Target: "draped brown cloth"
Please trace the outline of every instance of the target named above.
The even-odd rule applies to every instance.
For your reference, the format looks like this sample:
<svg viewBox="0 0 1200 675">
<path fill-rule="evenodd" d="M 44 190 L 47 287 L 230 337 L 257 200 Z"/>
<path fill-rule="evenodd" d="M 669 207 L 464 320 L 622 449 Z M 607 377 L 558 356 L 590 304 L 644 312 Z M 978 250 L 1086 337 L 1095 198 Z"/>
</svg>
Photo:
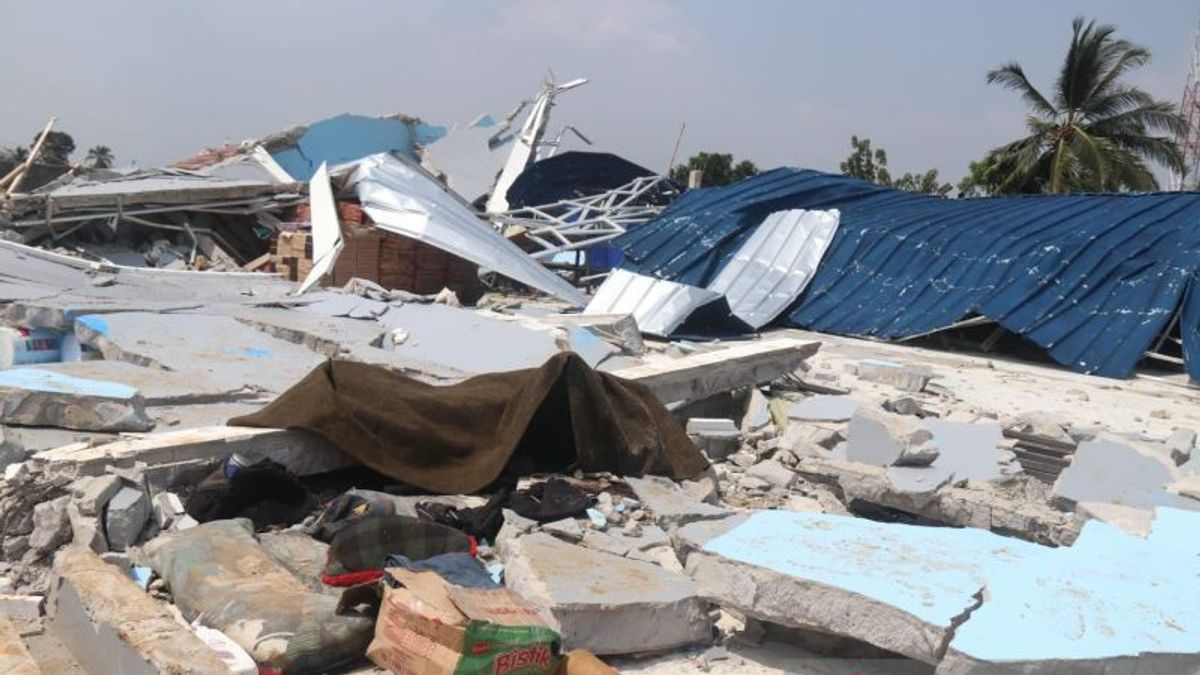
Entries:
<svg viewBox="0 0 1200 675">
<path fill-rule="evenodd" d="M 663 475 L 678 479 L 691 477 L 707 468 L 707 461 L 655 395 L 644 385 L 592 370 L 577 354 L 559 353 L 537 368 L 480 375 L 450 386 L 430 385 L 373 365 L 337 360 L 325 362 L 259 412 L 229 420 L 231 425 L 279 428 L 298 428 L 315 432 L 368 467 L 412 486 L 439 493 L 475 493 L 495 481 L 512 461 L 518 475 L 539 471 L 609 471 L 619 475 Z"/>
</svg>

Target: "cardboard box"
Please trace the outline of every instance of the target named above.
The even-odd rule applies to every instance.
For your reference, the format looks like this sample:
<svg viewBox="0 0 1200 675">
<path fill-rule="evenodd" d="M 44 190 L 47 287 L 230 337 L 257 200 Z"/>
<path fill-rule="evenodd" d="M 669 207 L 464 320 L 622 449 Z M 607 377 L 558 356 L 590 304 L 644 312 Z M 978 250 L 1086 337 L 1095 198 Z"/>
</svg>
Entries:
<svg viewBox="0 0 1200 675">
<path fill-rule="evenodd" d="M 433 572 L 413 572 L 399 568 L 385 569 L 383 600 L 376 623 L 374 638 L 366 653 L 372 662 L 398 675 L 550 675 L 557 669 L 560 639 L 556 632 L 543 622 L 534 608 L 517 595 L 505 589 L 480 590 L 454 586 Z M 399 585 L 388 584 L 389 578 Z"/>
</svg>

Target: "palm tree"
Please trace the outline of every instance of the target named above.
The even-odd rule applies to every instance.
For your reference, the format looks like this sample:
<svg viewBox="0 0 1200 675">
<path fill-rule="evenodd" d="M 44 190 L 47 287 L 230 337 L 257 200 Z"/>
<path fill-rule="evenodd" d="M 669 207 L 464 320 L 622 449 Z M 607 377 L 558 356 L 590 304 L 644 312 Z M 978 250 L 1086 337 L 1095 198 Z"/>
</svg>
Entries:
<svg viewBox="0 0 1200 675">
<path fill-rule="evenodd" d="M 109 146 L 99 145 L 89 149 L 86 159 L 88 163 L 95 168 L 110 168 L 113 164 L 115 158 Z"/>
<path fill-rule="evenodd" d="M 1158 190 L 1158 183 L 1146 162 L 1151 161 L 1176 170 L 1182 169 L 1183 157 L 1174 140 L 1186 125 L 1173 103 L 1154 100 L 1148 93 L 1120 81 L 1127 72 L 1150 63 L 1149 50 L 1114 37 L 1115 27 L 1087 22 L 1081 17 L 1073 20 L 1073 38 L 1051 96 L 1044 95 L 1031 84 L 1020 65 L 1013 61 L 987 73 L 987 81 L 1018 92 L 1029 107 L 1027 125 L 1030 135 L 988 153 L 998 172 L 1000 193 L 1140 190 Z"/>
</svg>

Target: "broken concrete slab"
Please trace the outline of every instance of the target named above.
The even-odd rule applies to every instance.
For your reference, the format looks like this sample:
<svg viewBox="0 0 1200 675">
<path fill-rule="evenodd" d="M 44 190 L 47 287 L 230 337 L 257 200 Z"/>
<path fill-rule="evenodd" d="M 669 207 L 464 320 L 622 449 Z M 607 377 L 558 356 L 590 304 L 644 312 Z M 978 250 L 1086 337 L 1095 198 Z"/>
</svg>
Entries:
<svg viewBox="0 0 1200 675">
<path fill-rule="evenodd" d="M 1139 508 L 1104 502 L 1077 502 L 1075 510 L 1080 516 L 1101 521 L 1120 529 L 1128 534 L 1144 538 L 1149 535 L 1154 516 L 1153 510 Z"/>
<path fill-rule="evenodd" d="M 12 621 L 4 614 L 0 612 L 0 671 L 8 675 L 41 675 L 42 672 L 33 658 Z"/>
<path fill-rule="evenodd" d="M 0 371 L 0 423 L 30 426 L 50 426 L 83 431 L 147 431 L 153 427 L 153 423 L 146 413 L 144 400 L 136 389 L 112 382 L 84 379 L 36 368 L 18 368 Z"/>
<path fill-rule="evenodd" d="M 139 366 L 129 362 L 106 360 L 88 360 L 75 362 L 39 364 L 33 368 L 72 377 L 116 383 L 135 389 L 141 394 L 146 406 L 166 406 L 171 405 L 213 403 L 251 398 L 260 395 L 241 384 L 232 387 L 222 387 L 201 373 L 195 371 L 183 373 Z"/>
<path fill-rule="evenodd" d="M 1183 428 L 1176 428 L 1163 443 L 1163 449 L 1177 466 L 1182 466 L 1190 460 L 1197 442 L 1197 434 L 1195 430 Z"/>
<path fill-rule="evenodd" d="M 677 536 L 687 551 L 686 569 L 698 582 L 706 596 L 760 620 L 846 636 L 932 664 L 938 664 L 955 629 L 978 603 L 991 563 L 1024 559 L 1039 552 L 1042 547 L 977 530 L 919 527 L 820 514 L 762 510 L 723 532 L 691 525 L 681 528 Z"/>
<path fill-rule="evenodd" d="M 99 350 L 106 359 L 124 361 L 143 366 L 188 373 L 198 372 L 219 389 L 248 387 L 267 392 L 280 393 L 296 383 L 324 360 L 322 356 L 301 346 L 271 337 L 228 316 L 193 314 L 160 314 L 133 312 L 102 315 L 85 315 L 76 320 L 75 331 L 81 343 Z"/>
<path fill-rule="evenodd" d="M 860 406 L 859 402 L 848 396 L 815 395 L 792 405 L 788 410 L 787 414 L 789 421 L 795 420 L 809 422 L 843 422 L 851 419 Z"/>
<path fill-rule="evenodd" d="M 97 553 L 108 553 L 108 546 L 100 516 L 94 514 L 90 515 L 83 514 L 78 503 L 73 500 L 67 503 L 66 509 L 72 534 L 71 540 L 74 544 L 86 547 Z"/>
<path fill-rule="evenodd" d="M 319 436 L 304 431 L 241 427 L 215 426 L 154 434 L 141 438 L 124 439 L 95 446 L 82 444 L 38 452 L 29 460 L 36 468 L 52 475 L 73 479 L 84 476 L 103 475 L 108 467 L 129 468 L 140 462 L 150 467 L 199 460 L 214 461 L 222 459 L 236 452 L 249 460 L 272 459 L 286 466 L 294 473 L 301 476 L 327 472 L 351 464 L 347 457 Z"/>
<path fill-rule="evenodd" d="M 598 655 L 625 654 L 660 651 L 711 640 L 711 624 L 706 603 L 697 596 L 697 588 L 690 579 L 649 563 L 627 559 L 562 542 L 546 534 L 537 533 L 507 541 L 503 550 L 506 585 L 537 607 L 541 616 L 562 635 L 564 647 L 586 649 Z"/>
<path fill-rule="evenodd" d="M 934 463 L 937 467 L 950 471 L 957 480 L 991 481 L 1016 473 L 1020 467 L 1016 465 L 1013 453 L 1002 447 L 1003 433 L 998 423 L 986 422 L 964 423 L 930 418 L 923 422 L 932 434 L 933 443 L 940 453 Z"/>
<path fill-rule="evenodd" d="M 888 466 L 894 464 L 906 450 L 923 445 L 932 440 L 932 434 L 914 418 L 890 413 L 864 406 L 858 410 L 850 421 L 847 437 L 846 459 L 878 466 Z"/>
<path fill-rule="evenodd" d="M 1200 606 L 1195 601 L 1195 557 L 1200 551 L 1193 534 L 1200 525 L 1200 513 L 1158 507 L 1150 535 L 1143 539 L 1098 521 L 1090 521 L 1074 545 L 996 566 L 988 574 L 988 588 L 984 601 L 957 630 L 937 673 L 955 675 L 984 672 L 1058 673 L 1091 672 L 1183 673 L 1200 671 Z"/>
<path fill-rule="evenodd" d="M 31 551 L 36 558 L 40 558 L 56 550 L 71 539 L 72 532 L 67 511 L 67 506 L 70 500 L 69 496 L 66 495 L 37 504 L 33 509 L 33 529 L 28 542 Z"/>
<path fill-rule="evenodd" d="M 728 515 L 728 511 L 698 500 L 689 495 L 670 480 L 662 477 L 649 476 L 645 477 L 625 479 L 637 496 L 643 507 L 651 512 L 655 520 L 660 526 L 667 528 L 671 525 L 681 525 L 692 521 L 724 517 Z"/>
<path fill-rule="evenodd" d="M 125 551 L 136 543 L 151 516 L 151 505 L 145 491 L 139 488 L 125 486 L 115 494 L 109 502 L 105 511 L 105 534 L 110 548 L 115 551 Z"/>
<path fill-rule="evenodd" d="M 87 671 L 93 673 L 121 673 L 125 675 L 156 675 L 160 673 L 201 674 L 226 672 L 223 662 L 163 605 L 146 594 L 116 567 L 105 562 L 93 552 L 73 546 L 61 550 L 55 559 L 53 584 L 48 606 L 49 628 Z"/>
<path fill-rule="evenodd" d="M 888 384 L 904 391 L 915 392 L 923 391 L 933 376 L 932 371 L 927 368 L 909 366 L 892 361 L 873 359 L 867 359 L 860 362 L 857 367 L 857 376 L 866 381 Z"/>
<path fill-rule="evenodd" d="M 775 460 L 766 460 L 751 466 L 746 472 L 746 476 L 759 479 L 774 487 L 786 490 L 794 484 L 798 477 L 794 471 Z"/>
<path fill-rule="evenodd" d="M 1108 439 L 1097 439 L 1080 443 L 1069 466 L 1063 471 L 1054 485 L 1054 498 L 1070 503 L 1085 502 L 1105 502 L 1137 507 L 1173 506 L 1179 508 L 1200 508 L 1200 503 L 1169 492 L 1164 488 L 1180 478 L 1181 474 L 1170 459 L 1158 453 Z"/>
</svg>

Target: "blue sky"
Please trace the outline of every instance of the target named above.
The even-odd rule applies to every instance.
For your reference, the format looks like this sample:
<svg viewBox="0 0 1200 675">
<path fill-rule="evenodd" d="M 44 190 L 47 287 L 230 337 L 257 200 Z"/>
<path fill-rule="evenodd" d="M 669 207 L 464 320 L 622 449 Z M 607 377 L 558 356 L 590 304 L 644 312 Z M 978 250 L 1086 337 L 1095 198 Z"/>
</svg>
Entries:
<svg viewBox="0 0 1200 675">
<path fill-rule="evenodd" d="M 102 143 L 113 148 L 120 164 L 159 165 L 228 140 L 237 141 L 342 112 L 373 114 L 406 112 L 440 124 L 466 123 L 483 111 L 501 115 L 534 91 L 549 68 L 561 79 L 588 77 L 592 83 L 561 98 L 554 120 L 576 125 L 602 148 L 659 170 L 665 167 L 681 123 L 688 123 L 680 156 L 700 150 L 728 151 L 767 167 L 790 165 L 834 171 L 849 149 L 849 135 L 867 136 L 887 149 L 893 173 L 934 167 L 955 182 L 985 150 L 1023 134 L 1024 110 L 1018 96 L 984 83 L 987 69 L 1017 59 L 1039 87 L 1050 88 L 1069 38 L 1071 17 L 1080 14 L 1118 25 L 1120 36 L 1151 48 L 1155 61 L 1132 79 L 1157 97 L 1179 100 L 1200 12 L 1197 0 L 930 2 L 679 1 L 657 0 L 466 2 L 223 0 L 176 2 L 122 0 L 33 2 L 0 0 L 7 66 L 0 69 L 0 145 L 23 144 L 54 114 L 83 148 Z"/>
</svg>

